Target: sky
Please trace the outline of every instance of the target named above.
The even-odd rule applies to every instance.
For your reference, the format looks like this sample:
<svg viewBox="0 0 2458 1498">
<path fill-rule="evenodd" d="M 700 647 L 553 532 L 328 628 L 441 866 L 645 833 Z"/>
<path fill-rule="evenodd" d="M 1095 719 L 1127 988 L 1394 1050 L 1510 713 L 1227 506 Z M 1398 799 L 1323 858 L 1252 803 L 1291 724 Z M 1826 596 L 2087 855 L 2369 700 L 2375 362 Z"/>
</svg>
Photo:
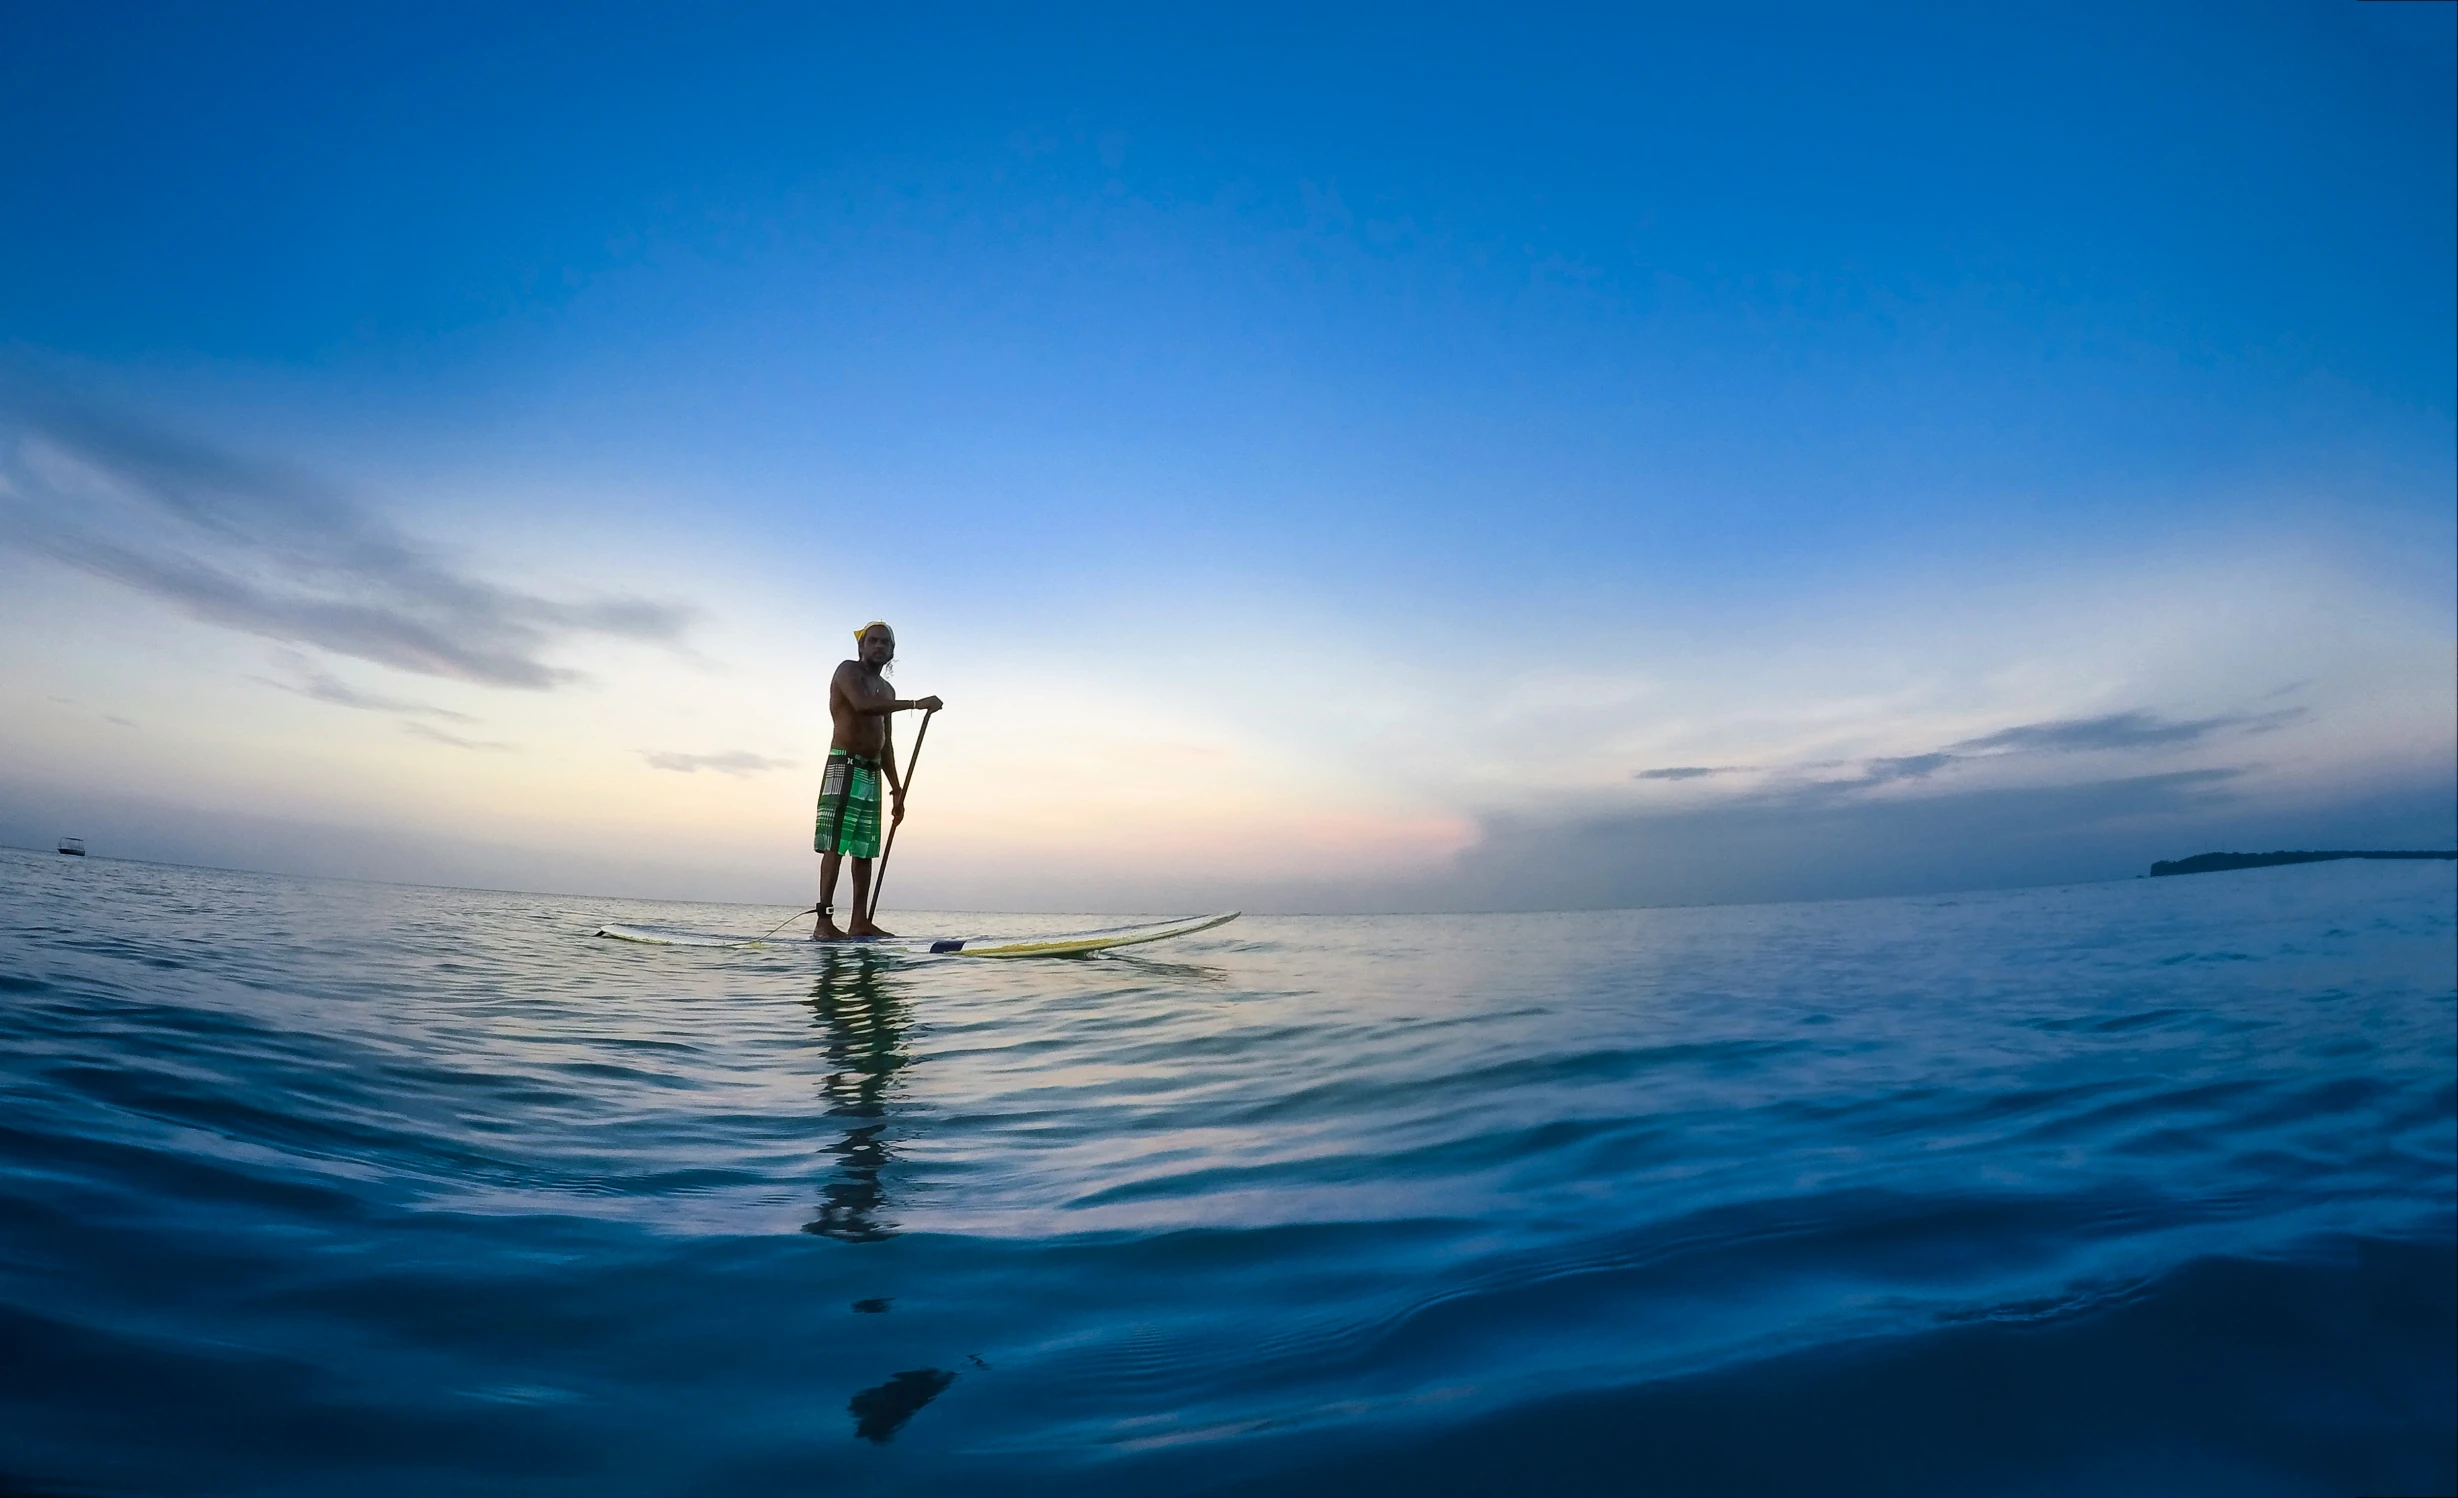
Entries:
<svg viewBox="0 0 2458 1498">
<path fill-rule="evenodd" d="M 827 677 L 871 617 L 897 626 L 900 692 L 941 695 L 894 863 L 890 905 L 1027 910 L 1478 910 L 1841 897 L 2111 878 L 2205 849 L 2451 846 L 2458 836 L 2457 6 L 2259 1 L 2221 5 L 1099 7 L 11 5 L 0 66 L 0 730 L 0 843 L 345 877 L 688 899 L 808 902 Z"/>
</svg>

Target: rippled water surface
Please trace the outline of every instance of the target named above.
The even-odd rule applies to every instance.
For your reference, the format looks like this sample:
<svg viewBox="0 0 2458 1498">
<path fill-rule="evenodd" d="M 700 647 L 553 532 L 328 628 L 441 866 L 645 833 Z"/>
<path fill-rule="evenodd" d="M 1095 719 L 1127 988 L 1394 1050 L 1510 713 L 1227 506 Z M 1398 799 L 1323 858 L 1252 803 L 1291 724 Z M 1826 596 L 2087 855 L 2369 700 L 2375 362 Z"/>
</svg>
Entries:
<svg viewBox="0 0 2458 1498">
<path fill-rule="evenodd" d="M 2449 1492 L 2453 1477 L 2453 876 L 2448 864 L 2336 864 L 1945 898 L 1540 916 L 1254 919 L 1131 954 L 1008 963 L 827 949 L 685 950 L 592 940 L 606 920 L 760 931 L 776 911 L 343 884 L 0 851 L 2 1489 L 40 1493 L 1736 1492 Z M 1099 921 L 915 915 L 908 934 L 1057 929 Z"/>
</svg>

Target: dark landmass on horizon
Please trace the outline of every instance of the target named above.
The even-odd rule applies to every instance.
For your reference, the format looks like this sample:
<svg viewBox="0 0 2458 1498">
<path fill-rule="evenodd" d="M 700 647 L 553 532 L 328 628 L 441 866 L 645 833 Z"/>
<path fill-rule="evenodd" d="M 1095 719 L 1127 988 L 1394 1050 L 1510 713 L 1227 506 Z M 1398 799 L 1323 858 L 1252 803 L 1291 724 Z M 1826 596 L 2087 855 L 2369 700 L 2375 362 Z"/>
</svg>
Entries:
<svg viewBox="0 0 2458 1498">
<path fill-rule="evenodd" d="M 2153 862 L 2149 872 L 2152 877 L 2192 874 L 2314 862 L 2353 859 L 2418 860 L 2458 860 L 2458 851 L 2333 851 L 2275 851 L 2263 853 L 2209 852 L 2178 860 Z"/>
</svg>

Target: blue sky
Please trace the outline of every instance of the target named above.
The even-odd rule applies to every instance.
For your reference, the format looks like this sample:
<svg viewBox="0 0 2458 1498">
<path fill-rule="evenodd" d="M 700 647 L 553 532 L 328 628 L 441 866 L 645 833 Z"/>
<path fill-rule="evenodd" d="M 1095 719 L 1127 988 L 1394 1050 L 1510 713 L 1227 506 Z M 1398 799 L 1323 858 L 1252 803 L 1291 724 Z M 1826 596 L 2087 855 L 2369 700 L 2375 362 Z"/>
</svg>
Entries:
<svg viewBox="0 0 2458 1498">
<path fill-rule="evenodd" d="M 825 730 L 818 694 L 853 624 L 896 620 L 910 689 L 946 694 L 901 880 L 917 901 L 1041 907 L 1240 902 L 1274 908 L 1651 903 L 2111 876 L 2212 844 L 2451 840 L 2454 412 L 2452 6 L 2271 6 L 1301 10 L 659 8 L 19 8 L 0 70 L 0 184 L 0 689 L 0 837 L 25 843 L 79 828 L 126 853 L 399 878 L 792 901 L 811 873 L 798 843 Z"/>
</svg>

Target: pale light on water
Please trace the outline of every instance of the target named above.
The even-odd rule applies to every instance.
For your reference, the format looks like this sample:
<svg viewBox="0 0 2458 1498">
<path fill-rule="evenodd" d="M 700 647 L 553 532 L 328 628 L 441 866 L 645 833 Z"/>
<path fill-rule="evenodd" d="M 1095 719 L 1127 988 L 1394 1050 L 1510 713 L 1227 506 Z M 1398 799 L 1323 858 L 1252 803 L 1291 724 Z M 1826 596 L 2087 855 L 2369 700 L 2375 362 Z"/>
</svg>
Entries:
<svg viewBox="0 0 2458 1498">
<path fill-rule="evenodd" d="M 2447 865 L 2347 865 L 1923 899 L 1530 916 L 1243 920 L 1181 941 L 1097 958 L 1007 963 L 806 948 L 654 949 L 589 939 L 605 920 L 762 931 L 777 911 L 358 885 L 3 853 L 0 988 L 7 995 L 9 1479 L 126 1492 L 938 1491 L 948 1486 L 1353 1489 L 1366 1471 L 1422 1491 L 1489 1490 L 1498 1473 L 1569 1484 L 1643 1458 L 1658 1491 L 1740 1491 L 1788 1476 L 1847 1491 L 2031 1492 L 2047 1455 L 2118 1489 L 2221 1479 L 2280 1493 L 2450 1484 L 2454 893 Z M 1757 1439 L 1752 1420 L 1899 1388 L 1858 1433 Z M 1990 1357 L 2063 1371 L 2046 1390 L 2008 1372 L 1985 1440 L 1951 1410 Z M 2133 1395 L 2124 1372 L 2179 1356 L 2212 1371 L 2209 1388 Z M 1102 921 L 915 915 L 908 934 L 1069 928 Z M 2248 1327 L 2294 1352 L 2275 1369 L 2244 1357 Z"/>
</svg>

